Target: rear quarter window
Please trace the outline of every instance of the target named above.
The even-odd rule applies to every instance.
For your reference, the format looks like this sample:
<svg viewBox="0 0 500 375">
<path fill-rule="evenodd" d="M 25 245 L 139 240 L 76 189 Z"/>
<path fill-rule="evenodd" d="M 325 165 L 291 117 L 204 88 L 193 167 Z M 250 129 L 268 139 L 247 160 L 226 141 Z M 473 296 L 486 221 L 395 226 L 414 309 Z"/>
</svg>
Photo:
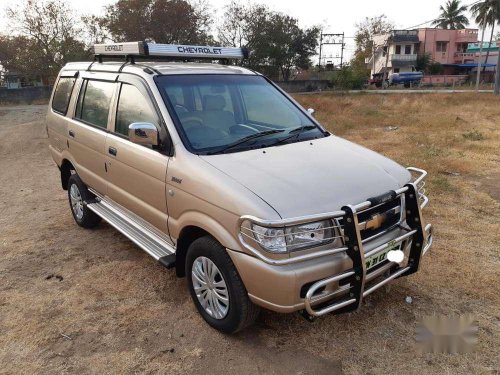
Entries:
<svg viewBox="0 0 500 375">
<path fill-rule="evenodd" d="M 68 77 L 66 78 L 64 77 L 59 79 L 55 91 L 52 102 L 52 109 L 57 112 L 62 114 L 66 114 L 71 96 L 71 95 L 76 78 Z"/>
</svg>

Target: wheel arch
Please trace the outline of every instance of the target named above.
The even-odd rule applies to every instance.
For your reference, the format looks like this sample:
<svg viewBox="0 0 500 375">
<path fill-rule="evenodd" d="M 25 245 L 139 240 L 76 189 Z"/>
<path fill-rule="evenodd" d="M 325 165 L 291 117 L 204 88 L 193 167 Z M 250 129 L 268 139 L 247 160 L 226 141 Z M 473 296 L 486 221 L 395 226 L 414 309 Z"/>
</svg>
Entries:
<svg viewBox="0 0 500 375">
<path fill-rule="evenodd" d="M 66 159 L 63 159 L 63 160 L 60 167 L 61 179 L 61 184 L 63 189 L 66 190 L 68 189 L 68 181 L 71 175 L 71 171 L 76 171 L 76 169 L 70 160 Z"/>
<path fill-rule="evenodd" d="M 185 277 L 185 267 L 186 257 L 187 251 L 190 245 L 197 239 L 204 236 L 209 236 L 214 237 L 208 232 L 204 229 L 198 226 L 192 225 L 188 225 L 182 229 L 179 235 L 176 248 L 176 273 L 177 277 Z"/>
</svg>

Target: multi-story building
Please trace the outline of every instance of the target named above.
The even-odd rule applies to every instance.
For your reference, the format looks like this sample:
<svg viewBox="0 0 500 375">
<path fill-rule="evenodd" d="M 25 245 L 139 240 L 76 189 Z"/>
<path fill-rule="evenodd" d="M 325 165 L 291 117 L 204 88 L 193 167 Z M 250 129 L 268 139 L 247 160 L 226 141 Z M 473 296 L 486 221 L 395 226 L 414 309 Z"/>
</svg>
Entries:
<svg viewBox="0 0 500 375">
<path fill-rule="evenodd" d="M 478 43 L 478 29 L 453 30 L 430 28 L 422 28 L 417 30 L 394 30 L 390 33 L 373 36 L 374 52 L 372 58 L 367 61 L 371 66 L 372 74 L 387 72 L 388 74 L 393 73 L 411 71 L 416 70 L 417 58 L 418 54 L 429 54 L 432 61 L 442 64 L 444 75 L 458 74 L 462 67 L 466 67 L 475 62 L 475 55 L 467 50 L 469 43 Z"/>
<path fill-rule="evenodd" d="M 479 60 L 480 52 L 481 54 L 481 62 L 482 66 L 486 67 L 486 71 L 494 71 L 498 60 L 498 55 L 500 51 L 500 40 L 492 43 L 487 42 L 483 43 L 482 50 L 480 43 L 473 43 L 469 44 L 466 53 L 474 56 L 475 63 L 478 64 Z"/>
<path fill-rule="evenodd" d="M 388 73 L 409 72 L 414 71 L 417 63 L 417 56 L 419 40 L 417 30 L 394 30 L 389 33 L 380 35 L 375 35 L 373 39 L 374 44 L 372 57 L 366 61 L 371 66 L 372 74 L 381 73 Z"/>
<path fill-rule="evenodd" d="M 443 68 L 442 74 L 447 75 L 457 74 L 475 62 L 475 58 L 474 54 L 467 52 L 468 44 L 478 42 L 478 29 L 473 29 L 451 30 L 446 29 L 426 28 L 418 29 L 420 44 L 419 53 L 424 54 L 430 54 L 432 61 L 442 64 Z"/>
</svg>

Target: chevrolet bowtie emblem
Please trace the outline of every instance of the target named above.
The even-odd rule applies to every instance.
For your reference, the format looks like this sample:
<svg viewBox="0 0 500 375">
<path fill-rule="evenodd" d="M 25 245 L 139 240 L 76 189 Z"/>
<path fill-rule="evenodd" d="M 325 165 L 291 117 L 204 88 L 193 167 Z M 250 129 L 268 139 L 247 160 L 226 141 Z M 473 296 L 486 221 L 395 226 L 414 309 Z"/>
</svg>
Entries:
<svg viewBox="0 0 500 375">
<path fill-rule="evenodd" d="M 366 229 L 376 229 L 380 228 L 385 221 L 386 219 L 386 215 L 384 214 L 375 214 L 377 215 L 373 215 L 366 223 Z"/>
</svg>

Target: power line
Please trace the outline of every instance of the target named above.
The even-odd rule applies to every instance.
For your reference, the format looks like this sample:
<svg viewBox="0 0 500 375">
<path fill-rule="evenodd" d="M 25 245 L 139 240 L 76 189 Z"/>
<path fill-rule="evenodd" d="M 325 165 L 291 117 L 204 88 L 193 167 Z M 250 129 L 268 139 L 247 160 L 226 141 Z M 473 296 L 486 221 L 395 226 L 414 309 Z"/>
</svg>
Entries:
<svg viewBox="0 0 500 375">
<path fill-rule="evenodd" d="M 416 27 L 422 26 L 435 21 L 439 20 L 439 18 L 436 18 L 422 23 L 417 25 L 405 28 L 402 28 L 406 30 L 411 29 L 418 28 Z M 466 6 L 469 8 L 483 1 L 484 0 L 477 0 L 479 1 L 475 1 L 475 2 L 468 5 Z"/>
</svg>

